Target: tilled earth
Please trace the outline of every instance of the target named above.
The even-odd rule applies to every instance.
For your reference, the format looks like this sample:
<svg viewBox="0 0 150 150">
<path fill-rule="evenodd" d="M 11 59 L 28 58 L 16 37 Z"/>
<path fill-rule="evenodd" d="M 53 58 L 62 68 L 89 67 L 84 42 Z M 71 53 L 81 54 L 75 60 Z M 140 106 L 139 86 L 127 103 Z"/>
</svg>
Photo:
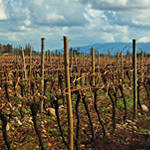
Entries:
<svg viewBox="0 0 150 150">
<path fill-rule="evenodd" d="M 104 138 L 103 135 L 102 128 L 98 121 L 94 120 L 93 122 L 95 138 L 92 139 L 89 122 L 87 117 L 82 121 L 84 113 L 86 116 L 86 111 L 81 109 L 79 115 L 82 122 L 80 124 L 80 130 L 82 134 L 80 134 L 78 141 L 81 150 L 88 150 L 92 149 L 103 150 L 136 150 L 141 149 L 150 150 L 150 132 L 145 133 L 139 132 L 143 129 L 150 130 L 150 122 L 147 120 L 142 118 L 140 113 L 138 113 L 138 119 L 134 120 L 132 115 L 129 115 L 125 123 L 119 117 L 123 115 L 123 112 L 117 113 L 116 118 L 116 128 L 114 131 L 112 127 L 111 113 L 104 124 L 106 131 L 106 135 Z M 32 117 L 28 117 L 29 115 L 22 119 L 19 119 L 22 124 L 12 121 L 8 124 L 8 138 L 13 150 L 21 150 L 40 149 L 40 145 L 35 131 L 33 126 Z M 62 140 L 57 123 L 56 117 L 51 117 L 46 114 L 38 114 L 37 119 L 38 117 L 38 125 L 43 137 L 43 142 L 45 146 L 45 149 L 67 149 Z M 7 149 L 3 139 L 2 132 L 0 132 L 0 149 Z M 67 121 L 67 116 L 61 116 L 61 125 L 66 127 Z M 92 119 L 96 118 L 96 114 L 94 112 L 90 112 Z M 67 109 L 61 109 L 60 112 L 65 113 Z M 150 116 L 149 112 L 145 112 L 145 116 Z M 74 122 L 74 128 L 76 128 L 76 122 Z M 128 112 L 128 114 L 133 114 L 133 112 Z M 76 120 L 76 116 L 74 114 L 74 120 Z M 109 112 L 109 110 L 106 111 Z M 102 118 L 102 114 L 101 115 Z"/>
</svg>

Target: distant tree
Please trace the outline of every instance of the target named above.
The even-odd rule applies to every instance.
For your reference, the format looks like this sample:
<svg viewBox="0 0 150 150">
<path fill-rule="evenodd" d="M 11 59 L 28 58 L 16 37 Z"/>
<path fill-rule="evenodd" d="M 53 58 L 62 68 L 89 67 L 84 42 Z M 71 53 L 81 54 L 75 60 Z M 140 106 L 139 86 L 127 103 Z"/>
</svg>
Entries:
<svg viewBox="0 0 150 150">
<path fill-rule="evenodd" d="M 81 54 L 80 53 L 80 47 L 78 47 L 77 50 L 77 55 Z"/>
<path fill-rule="evenodd" d="M 29 55 L 30 53 L 30 47 L 31 45 L 29 43 L 25 45 L 24 53 L 25 55 Z"/>
<path fill-rule="evenodd" d="M 29 56 L 30 54 L 30 47 L 32 47 L 32 55 L 34 51 L 34 47 L 29 43 L 25 45 L 24 54 Z M 21 47 L 22 46 L 19 46 L 19 50 Z"/>
<path fill-rule="evenodd" d="M 112 56 L 111 55 L 111 52 L 108 48 L 107 53 L 108 57 Z"/>
<path fill-rule="evenodd" d="M 4 51 L 4 49 L 2 45 L 0 43 L 0 52 L 3 53 Z"/>
<path fill-rule="evenodd" d="M 90 56 L 92 56 L 92 47 L 90 50 Z"/>
<path fill-rule="evenodd" d="M 12 53 L 13 47 L 12 45 L 8 44 L 7 43 L 7 48 L 9 53 Z"/>
<path fill-rule="evenodd" d="M 130 56 L 130 52 L 131 51 L 127 50 L 126 55 L 129 56 Z"/>
<path fill-rule="evenodd" d="M 73 51 L 73 56 L 75 51 L 76 55 L 79 55 L 80 53 L 80 48 L 74 49 L 72 47 Z M 69 50 L 69 55 L 71 52 L 71 47 Z"/>
<path fill-rule="evenodd" d="M 2 54 L 5 53 L 12 53 L 13 48 L 12 45 L 9 44 L 5 45 L 1 45 L 0 43 L 0 51 Z"/>
<path fill-rule="evenodd" d="M 58 54 L 58 50 L 56 48 L 56 52 L 55 50 L 56 53 L 56 57 Z"/>
<path fill-rule="evenodd" d="M 147 52 L 145 50 L 144 52 L 144 57 L 148 56 L 147 55 Z"/>
</svg>

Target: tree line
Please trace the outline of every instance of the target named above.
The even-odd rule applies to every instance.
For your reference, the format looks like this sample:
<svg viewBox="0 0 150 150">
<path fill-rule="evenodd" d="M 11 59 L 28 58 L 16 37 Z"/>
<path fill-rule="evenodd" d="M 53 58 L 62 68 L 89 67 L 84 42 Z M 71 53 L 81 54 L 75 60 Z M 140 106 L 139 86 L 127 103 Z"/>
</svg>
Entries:
<svg viewBox="0 0 150 150">
<path fill-rule="evenodd" d="M 7 54 L 5 53 L 12 54 L 17 54 L 21 55 L 22 54 L 21 47 L 22 46 L 14 47 L 13 46 L 9 44 L 5 45 L 2 45 L 0 42 L 0 55 Z M 24 49 L 24 53 L 25 55 L 29 55 L 30 53 L 30 47 L 31 45 L 30 44 L 26 44 Z M 33 48 L 32 46 L 32 51 L 33 55 L 37 55 L 37 53 Z"/>
<path fill-rule="evenodd" d="M 13 46 L 9 44 L 5 45 L 0 44 L 0 54 L 7 53 L 12 53 L 13 49 Z"/>
</svg>

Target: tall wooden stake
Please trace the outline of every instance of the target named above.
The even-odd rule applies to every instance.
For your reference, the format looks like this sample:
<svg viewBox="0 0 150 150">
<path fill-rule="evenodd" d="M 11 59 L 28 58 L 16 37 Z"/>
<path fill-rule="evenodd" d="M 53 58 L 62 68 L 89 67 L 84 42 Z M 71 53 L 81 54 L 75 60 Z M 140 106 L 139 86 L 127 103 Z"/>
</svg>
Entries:
<svg viewBox="0 0 150 150">
<path fill-rule="evenodd" d="M 51 59 L 51 55 L 50 50 L 48 50 L 49 58 L 50 66 L 52 67 Z"/>
<path fill-rule="evenodd" d="M 31 77 L 31 71 L 32 59 L 32 47 L 30 45 L 30 79 Z"/>
<path fill-rule="evenodd" d="M 42 40 L 41 43 L 42 41 L 41 52 L 41 79 L 42 77 L 41 82 L 41 88 L 42 86 L 41 93 L 43 96 L 44 92 L 44 48 L 45 42 L 45 38 L 40 39 Z M 40 111 L 42 114 L 43 110 L 43 97 L 41 100 L 41 104 Z"/>
<path fill-rule="evenodd" d="M 83 67 L 85 64 L 85 59 L 84 50 L 83 53 Z"/>
<path fill-rule="evenodd" d="M 92 47 L 92 67 L 93 79 L 93 86 L 95 86 L 95 75 L 94 77 L 95 71 L 95 60 L 94 47 Z"/>
<path fill-rule="evenodd" d="M 121 57 L 121 69 L 122 79 L 123 77 L 123 56 L 122 52 L 120 53 Z"/>
<path fill-rule="evenodd" d="M 77 67 L 77 62 L 76 55 L 76 51 L 74 51 L 74 56 L 75 64 Z"/>
<path fill-rule="evenodd" d="M 119 79 L 118 71 L 119 67 L 119 52 L 117 52 L 117 74 L 116 79 L 117 77 L 117 83 Z"/>
<path fill-rule="evenodd" d="M 56 60 L 56 55 L 57 49 L 54 54 L 54 60 Z"/>
<path fill-rule="evenodd" d="M 61 52 L 59 50 L 59 68 L 60 70 L 62 66 L 60 65 L 62 65 L 61 60 Z"/>
<path fill-rule="evenodd" d="M 143 69 L 143 65 L 144 55 L 143 49 L 141 52 L 141 69 Z"/>
<path fill-rule="evenodd" d="M 19 58 L 19 50 L 17 48 L 16 54 L 16 58 L 17 64 L 18 66 Z"/>
<path fill-rule="evenodd" d="M 39 51 L 38 53 L 38 63 L 39 61 Z"/>
<path fill-rule="evenodd" d="M 100 73 L 100 52 L 98 52 L 98 73 Z"/>
<path fill-rule="evenodd" d="M 73 49 L 71 47 L 70 56 L 70 62 L 71 64 L 70 65 L 72 71 L 73 61 Z"/>
<path fill-rule="evenodd" d="M 142 49 L 141 54 L 141 70 L 142 82 L 143 80 L 143 75 L 144 75 L 143 71 L 143 67 L 144 57 L 144 53 Z"/>
<path fill-rule="evenodd" d="M 48 52 L 46 50 L 46 60 L 48 63 Z"/>
<path fill-rule="evenodd" d="M 17 49 L 16 56 L 17 66 L 17 70 L 19 70 L 19 65 L 18 67 L 19 59 L 19 49 Z"/>
<path fill-rule="evenodd" d="M 146 52 L 146 64 L 145 64 L 147 67 L 148 56 Z"/>
<path fill-rule="evenodd" d="M 25 60 L 23 47 L 21 47 L 22 53 L 22 60 L 24 67 L 24 75 L 25 79 L 27 79 L 26 72 L 26 67 Z"/>
<path fill-rule="evenodd" d="M 30 64 L 29 77 L 29 87 L 30 85 L 31 77 L 32 77 L 31 73 L 32 63 L 32 47 L 30 45 Z M 28 90 L 29 94 L 30 92 L 30 87 Z"/>
<path fill-rule="evenodd" d="M 134 102 L 134 118 L 137 119 L 137 60 L 136 45 L 136 41 L 137 40 L 133 39 L 133 88 Z"/>
<path fill-rule="evenodd" d="M 68 37 L 64 36 L 64 59 L 65 75 L 65 79 L 67 91 L 66 97 L 67 99 L 67 105 L 68 121 L 68 126 L 69 130 L 68 131 L 69 137 L 68 141 L 70 146 L 70 149 L 73 150 L 73 119 L 72 108 L 71 97 L 70 86 L 70 82 L 69 67 L 69 60 L 68 45 Z"/>
</svg>

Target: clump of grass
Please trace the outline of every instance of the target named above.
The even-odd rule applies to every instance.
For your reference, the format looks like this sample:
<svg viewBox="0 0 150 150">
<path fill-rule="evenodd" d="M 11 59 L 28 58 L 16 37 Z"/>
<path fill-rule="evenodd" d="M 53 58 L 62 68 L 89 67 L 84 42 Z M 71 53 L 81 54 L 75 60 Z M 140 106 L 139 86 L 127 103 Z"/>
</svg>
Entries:
<svg viewBox="0 0 150 150">
<path fill-rule="evenodd" d="M 48 148 L 48 144 L 49 143 L 45 142 L 43 143 L 45 148 Z"/>
<path fill-rule="evenodd" d="M 16 117 L 17 116 L 21 116 L 19 110 L 17 110 L 14 114 L 13 116 Z"/>
<path fill-rule="evenodd" d="M 31 112 L 31 110 L 30 109 L 26 110 L 27 109 L 22 109 L 23 114 L 30 114 Z"/>
<path fill-rule="evenodd" d="M 141 132 L 145 134 L 150 135 L 150 130 L 148 129 L 140 129 L 139 132 Z"/>
<path fill-rule="evenodd" d="M 119 109 L 123 110 L 125 108 L 124 104 L 123 99 L 118 99 L 116 105 Z M 127 110 L 128 112 L 133 105 L 133 101 L 129 100 L 128 98 L 126 101 Z"/>
<path fill-rule="evenodd" d="M 122 99 L 118 99 L 116 105 L 119 109 L 124 109 L 124 104 Z"/>
<path fill-rule="evenodd" d="M 141 115 L 143 116 L 139 116 L 143 119 L 145 119 L 150 122 L 150 117 L 145 115 Z"/>
<path fill-rule="evenodd" d="M 21 103 L 22 100 L 19 98 L 15 98 L 14 100 L 16 101 L 14 102 Z"/>
<path fill-rule="evenodd" d="M 133 101 L 129 100 L 126 101 L 127 108 L 128 112 L 133 105 Z"/>
</svg>

